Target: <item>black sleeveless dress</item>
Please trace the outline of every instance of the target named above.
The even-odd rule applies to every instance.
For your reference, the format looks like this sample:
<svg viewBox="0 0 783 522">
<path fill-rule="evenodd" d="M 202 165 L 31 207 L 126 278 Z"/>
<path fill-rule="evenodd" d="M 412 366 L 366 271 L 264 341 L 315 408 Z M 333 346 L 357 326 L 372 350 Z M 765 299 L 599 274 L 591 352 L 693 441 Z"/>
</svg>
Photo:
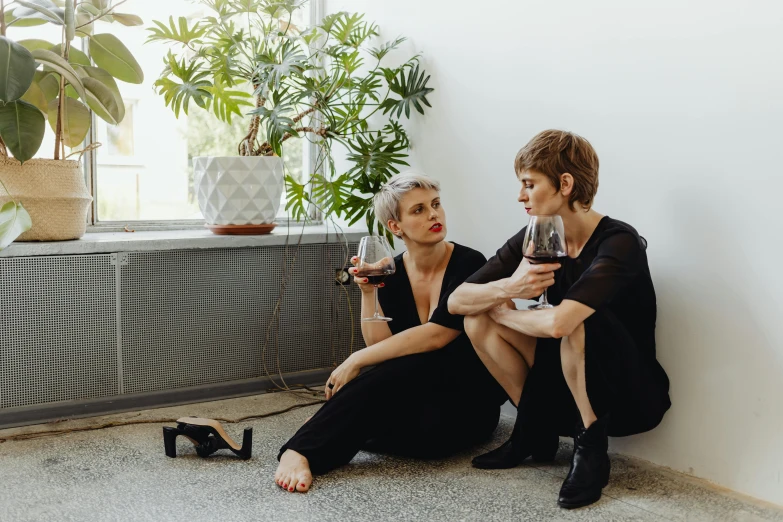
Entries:
<svg viewBox="0 0 783 522">
<path fill-rule="evenodd" d="M 475 250 L 454 243 L 454 249 L 444 274 L 438 305 L 431 315 L 430 322 L 462 332 L 456 339 L 443 348 L 430 352 L 414 354 L 386 361 L 361 374 L 342 388 L 281 448 L 279 456 L 289 448 L 307 457 L 313 474 L 321 474 L 348 463 L 360 449 L 420 458 L 442 458 L 470 447 L 488 438 L 497 426 L 501 404 L 507 400 L 506 394 L 480 361 L 464 331 L 463 316 L 448 313 L 447 301 L 452 292 L 485 263 L 485 257 Z M 389 325 L 393 335 L 421 325 L 410 282 L 401 255 L 395 258 L 396 272 L 385 280 L 385 287 L 379 290 L 379 300 L 385 315 L 393 318 Z"/>
<path fill-rule="evenodd" d="M 655 325 L 656 321 L 656 298 L 646 255 L 647 242 L 630 225 L 604 216 L 577 258 L 565 258 L 560 269 L 555 274 L 555 284 L 548 289 L 548 298 L 551 304 L 558 305 L 566 298 L 582 303 L 597 311 L 585 321 L 586 341 L 586 380 L 588 396 L 597 416 L 610 413 L 609 435 L 624 436 L 647 431 L 657 426 L 670 406 L 668 377 L 656 359 Z M 562 372 L 559 339 L 539 339 L 536 346 L 535 363 L 529 374 L 523 390 L 523 399 L 526 405 L 535 404 L 542 426 L 556 431 L 561 435 L 573 435 L 574 427 L 579 417 L 577 409 Z M 466 280 L 471 283 L 486 283 L 511 276 L 522 260 L 525 227 L 505 244 L 485 266 Z"/>
</svg>

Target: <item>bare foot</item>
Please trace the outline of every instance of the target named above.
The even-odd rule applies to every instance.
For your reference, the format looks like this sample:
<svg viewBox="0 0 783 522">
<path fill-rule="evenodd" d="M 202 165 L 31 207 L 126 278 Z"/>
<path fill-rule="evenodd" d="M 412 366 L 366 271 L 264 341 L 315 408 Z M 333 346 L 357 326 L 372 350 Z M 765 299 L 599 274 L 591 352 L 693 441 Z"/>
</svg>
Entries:
<svg viewBox="0 0 783 522">
<path fill-rule="evenodd" d="M 275 481 L 280 487 L 290 492 L 307 492 L 312 484 L 312 475 L 309 466 L 308 460 L 300 454 L 292 450 L 286 450 L 281 457 L 280 462 L 275 475 Z"/>
</svg>

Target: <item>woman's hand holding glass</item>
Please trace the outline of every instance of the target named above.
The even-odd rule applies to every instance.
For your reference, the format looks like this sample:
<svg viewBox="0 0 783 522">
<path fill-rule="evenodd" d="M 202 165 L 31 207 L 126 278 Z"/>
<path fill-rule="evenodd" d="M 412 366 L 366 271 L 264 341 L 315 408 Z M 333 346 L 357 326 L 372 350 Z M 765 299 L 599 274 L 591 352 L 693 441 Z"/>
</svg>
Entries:
<svg viewBox="0 0 783 522">
<path fill-rule="evenodd" d="M 357 267 L 360 262 L 359 256 L 353 256 L 350 261 L 355 266 L 347 271 L 354 276 L 354 281 L 359 287 L 362 292 L 366 294 L 372 294 L 374 291 L 374 286 L 370 283 L 368 278 L 357 275 L 359 271 Z M 379 267 L 388 265 L 389 261 L 386 257 L 377 264 Z M 384 287 L 385 283 L 381 283 L 377 286 L 380 288 Z"/>
</svg>

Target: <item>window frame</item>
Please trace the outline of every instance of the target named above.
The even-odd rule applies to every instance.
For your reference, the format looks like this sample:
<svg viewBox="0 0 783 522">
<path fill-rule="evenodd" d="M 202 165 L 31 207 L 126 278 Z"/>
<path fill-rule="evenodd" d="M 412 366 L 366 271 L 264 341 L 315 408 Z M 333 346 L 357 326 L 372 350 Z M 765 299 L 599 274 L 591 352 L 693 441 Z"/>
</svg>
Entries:
<svg viewBox="0 0 783 522">
<path fill-rule="evenodd" d="M 88 213 L 87 232 L 117 232 L 140 231 L 184 230 L 201 229 L 205 228 L 205 221 L 201 219 L 159 220 L 134 220 L 120 221 L 98 220 L 98 209 L 99 199 L 97 190 L 98 178 L 97 153 L 93 148 L 84 153 L 83 170 L 86 185 L 92 197 L 92 201 Z M 307 166 L 309 172 L 315 172 L 315 161 L 318 150 L 317 145 L 306 140 L 303 144 L 303 164 Z M 310 0 L 309 9 L 309 16 L 311 25 L 315 25 L 322 20 L 324 13 L 324 0 Z M 91 125 L 84 146 L 88 147 L 97 141 L 97 118 L 91 110 Z M 323 224 L 321 213 L 316 209 L 312 209 L 308 225 L 319 225 Z M 290 223 L 302 224 L 288 217 L 281 216 L 275 219 L 279 226 L 284 226 Z M 87 49 L 82 50 L 87 53 Z"/>
</svg>

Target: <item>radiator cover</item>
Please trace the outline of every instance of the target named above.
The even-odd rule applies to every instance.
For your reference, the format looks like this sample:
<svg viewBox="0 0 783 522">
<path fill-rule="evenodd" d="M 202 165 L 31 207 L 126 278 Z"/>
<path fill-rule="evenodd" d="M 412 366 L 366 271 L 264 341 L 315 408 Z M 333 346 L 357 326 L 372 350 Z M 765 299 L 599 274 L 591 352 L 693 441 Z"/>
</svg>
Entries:
<svg viewBox="0 0 783 522">
<path fill-rule="evenodd" d="M 335 285 L 335 269 L 342 267 L 357 244 L 309 244 L 300 246 L 185 250 L 66 256 L 0 258 L 0 410 L 71 401 L 79 401 L 179 389 L 332 367 L 362 345 L 359 319 L 360 291 L 354 286 Z M 277 318 L 273 319 L 279 295 L 283 297 Z"/>
</svg>

